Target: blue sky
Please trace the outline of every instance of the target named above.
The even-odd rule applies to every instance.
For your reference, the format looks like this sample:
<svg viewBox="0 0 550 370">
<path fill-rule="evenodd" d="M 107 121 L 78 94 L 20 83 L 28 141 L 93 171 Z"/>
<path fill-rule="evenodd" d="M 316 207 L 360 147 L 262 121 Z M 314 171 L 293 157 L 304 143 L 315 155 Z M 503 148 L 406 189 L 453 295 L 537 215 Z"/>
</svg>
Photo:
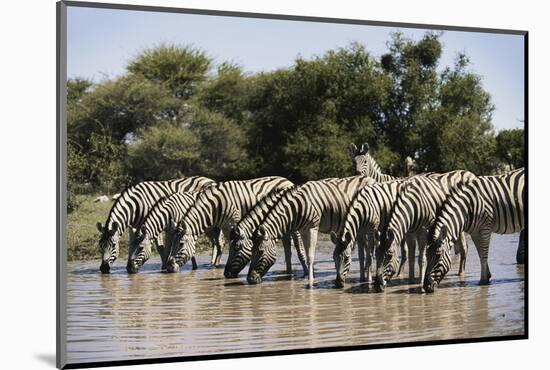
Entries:
<svg viewBox="0 0 550 370">
<path fill-rule="evenodd" d="M 335 24 L 295 21 L 227 17 L 68 7 L 68 77 L 88 77 L 96 82 L 125 73 L 125 65 L 142 50 L 163 43 L 171 43 L 194 46 L 206 51 L 217 62 L 230 60 L 239 64 L 248 72 L 267 71 L 291 65 L 297 56 L 308 58 L 334 48 L 343 47 L 354 41 L 362 42 L 373 55 L 379 56 L 387 50 L 386 44 L 392 32 L 399 30 L 409 37 L 418 39 L 424 34 L 424 30 L 389 27 Z M 480 75 L 484 86 L 490 92 L 495 109 L 492 122 L 497 130 L 519 127 L 523 127 L 524 109 L 524 36 L 450 31 L 445 31 L 441 39 L 444 49 L 439 68 L 451 65 L 458 52 L 465 52 L 472 62 L 471 70 Z"/>
</svg>

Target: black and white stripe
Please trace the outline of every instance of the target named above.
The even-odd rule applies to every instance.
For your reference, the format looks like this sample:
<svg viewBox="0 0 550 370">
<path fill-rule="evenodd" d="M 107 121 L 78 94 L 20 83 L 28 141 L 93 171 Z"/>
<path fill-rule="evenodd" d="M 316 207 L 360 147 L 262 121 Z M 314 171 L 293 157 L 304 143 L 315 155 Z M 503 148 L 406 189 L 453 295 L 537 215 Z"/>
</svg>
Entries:
<svg viewBox="0 0 550 370">
<path fill-rule="evenodd" d="M 277 202 L 285 192 L 295 188 L 291 187 L 280 191 L 275 191 L 265 197 L 260 201 L 231 229 L 230 236 L 230 244 L 228 256 L 224 272 L 225 278 L 235 278 L 249 262 L 252 256 L 252 237 L 253 233 L 269 211 Z M 291 244 L 295 245 L 296 251 L 304 272 L 304 276 L 308 276 L 305 260 L 303 244 L 300 234 L 297 232 L 290 235 L 285 235 L 282 240 L 285 253 L 285 258 L 287 274 L 292 274 L 291 257 Z"/>
<path fill-rule="evenodd" d="M 318 232 L 328 233 L 333 230 L 338 231 L 343 227 L 345 214 L 351 198 L 357 191 L 365 186 L 373 183 L 372 179 L 366 176 L 354 176 L 341 179 L 330 179 L 308 182 L 301 186 L 286 192 L 272 209 L 268 213 L 253 235 L 253 252 L 247 280 L 252 284 L 259 283 L 264 275 L 274 262 L 275 243 L 285 235 L 296 231 L 300 232 L 304 241 L 308 265 L 309 283 L 313 284 L 313 266 Z"/>
<path fill-rule="evenodd" d="M 390 218 L 386 230 L 381 233 L 381 242 L 376 252 L 377 272 L 375 288 L 380 291 L 384 289 L 385 285 L 395 273 L 397 247 L 401 244 L 407 233 L 417 233 L 419 252 L 418 260 L 420 272 L 420 287 L 422 287 L 426 264 L 426 256 L 425 251 L 428 230 L 433 226 L 437 212 L 453 188 L 459 183 L 472 180 L 477 177 L 472 173 L 467 171 L 453 171 L 442 174 L 427 174 L 412 177 L 401 187 L 396 201 L 392 209 Z M 409 279 L 414 278 L 414 242 L 409 252 Z M 460 273 L 463 273 L 466 254 L 466 246 L 463 238 L 460 239 L 462 261 Z"/>
<path fill-rule="evenodd" d="M 369 146 L 367 143 L 363 143 L 358 149 L 354 143 L 350 143 L 350 152 L 352 157 L 352 161 L 353 169 L 357 175 L 364 175 L 370 177 L 377 182 L 383 182 L 393 180 L 398 178 L 396 177 L 382 173 L 381 167 L 376 161 L 369 153 Z"/>
<path fill-rule="evenodd" d="M 367 265 L 370 265 L 371 253 L 370 247 L 375 245 L 374 240 L 378 240 L 378 234 L 387 228 L 392 208 L 397 198 L 399 190 L 408 179 L 398 179 L 394 180 L 370 185 L 363 188 L 357 192 L 351 202 L 347 212 L 344 226 L 339 234 L 331 232 L 331 240 L 335 245 L 334 258 L 337 274 L 337 281 L 340 281 L 342 285 L 349 270 L 351 253 L 350 249 L 354 242 L 358 242 L 358 248 L 366 248 Z M 371 283 L 370 269 L 367 269 L 367 276 L 366 281 Z M 409 243 L 414 241 L 408 235 Z M 402 264 L 406 259 L 402 258 Z"/>
<path fill-rule="evenodd" d="M 104 225 L 98 222 L 97 227 L 101 234 L 99 244 L 99 248 L 102 260 L 100 268 L 101 272 L 105 273 L 109 273 L 111 266 L 118 256 L 119 252 L 119 240 L 125 230 L 129 228 L 129 245 L 131 245 L 134 238 L 134 228 L 140 225 L 151 208 L 162 198 L 178 192 L 200 191 L 202 189 L 215 183 L 214 181 L 201 175 L 173 180 L 163 181 L 150 181 L 142 182 L 128 188 L 117 198 L 110 211 Z M 155 242 L 159 251 L 162 256 L 162 246 Z"/>
<path fill-rule="evenodd" d="M 143 264 L 150 258 L 151 252 L 151 244 L 157 241 L 162 232 L 165 232 L 164 242 L 167 250 L 169 250 L 177 224 L 181 220 L 188 210 L 194 203 L 199 193 L 195 192 L 183 192 L 173 194 L 158 201 L 147 215 L 141 225 L 137 227 L 133 244 L 130 249 L 132 253 L 129 257 L 127 267 L 128 273 L 137 273 Z M 220 243 L 220 229 L 214 228 L 207 234 L 213 246 L 217 243 Z M 193 269 L 197 268 L 196 260 L 194 256 L 186 256 L 185 263 L 190 257 L 193 265 Z"/>
<path fill-rule="evenodd" d="M 293 186 L 292 182 L 282 177 L 265 177 L 248 180 L 222 182 L 212 186 L 200 193 L 195 203 L 188 211 L 178 225 L 178 229 L 173 237 L 171 255 L 167 264 L 167 271 L 172 272 L 178 271 L 185 255 L 194 255 L 196 241 L 198 237 L 214 227 L 220 228 L 224 234 L 226 240 L 229 240 L 229 226 L 235 224 L 256 204 L 263 198 L 274 191 L 280 191 Z M 220 262 L 222 250 L 221 246 L 212 250 L 211 264 L 217 266 Z"/>
<path fill-rule="evenodd" d="M 525 226 L 525 204 L 524 169 L 522 168 L 500 176 L 481 176 L 472 181 L 461 184 L 453 190 L 443 205 L 437 218 L 435 224 L 428 248 L 428 267 L 426 272 L 424 288 L 429 292 L 433 292 L 435 288 L 442 280 L 451 267 L 450 248 L 463 230 L 470 234 L 478 252 L 481 266 L 481 274 L 480 283 L 484 284 L 488 283 L 491 276 L 488 264 L 488 256 L 491 233 L 506 234 L 522 231 Z"/>
</svg>

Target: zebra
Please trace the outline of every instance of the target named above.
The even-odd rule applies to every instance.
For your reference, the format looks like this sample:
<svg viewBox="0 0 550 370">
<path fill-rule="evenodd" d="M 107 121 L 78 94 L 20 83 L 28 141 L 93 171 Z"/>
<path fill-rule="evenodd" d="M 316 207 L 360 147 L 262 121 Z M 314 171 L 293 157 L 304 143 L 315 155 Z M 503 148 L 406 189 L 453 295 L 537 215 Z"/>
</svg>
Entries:
<svg viewBox="0 0 550 370">
<path fill-rule="evenodd" d="M 172 237 L 178 222 L 182 219 L 187 210 L 194 204 L 199 193 L 195 192 L 180 192 L 173 194 L 158 201 L 149 212 L 141 224 L 136 229 L 134 240 L 130 250 L 133 251 L 128 260 L 127 269 L 128 273 L 137 273 L 143 264 L 150 258 L 151 252 L 151 243 L 157 240 L 160 234 L 165 230 L 165 242 L 167 247 L 171 246 Z M 219 238 L 221 234 L 219 228 L 214 228 L 207 233 L 213 247 L 222 242 Z M 197 269 L 196 261 L 194 256 L 190 256 L 191 258 L 193 269 Z M 187 257 L 184 262 L 187 262 Z"/>
<path fill-rule="evenodd" d="M 368 143 L 364 143 L 358 148 L 354 143 L 350 143 L 350 151 L 352 158 L 353 169 L 357 175 L 362 175 L 370 177 L 377 182 L 382 182 L 389 181 L 397 179 L 397 177 L 382 173 L 380 166 L 370 154 L 369 151 L 369 147 Z"/>
<path fill-rule="evenodd" d="M 236 278 L 241 270 L 246 266 L 250 260 L 252 255 L 252 234 L 267 213 L 276 203 L 282 196 L 286 192 L 295 188 L 294 186 L 277 192 L 272 192 L 260 201 L 231 229 L 230 236 L 230 245 L 227 262 L 225 266 L 224 275 L 227 278 Z M 305 262 L 303 243 L 300 234 L 297 232 L 290 235 L 286 235 L 282 238 L 285 255 L 286 267 L 287 274 L 292 274 L 291 257 L 291 238 L 294 243 L 298 256 L 304 272 L 304 277 L 308 276 L 307 266 Z"/>
<path fill-rule="evenodd" d="M 196 239 L 205 232 L 215 227 L 221 228 L 226 240 L 229 240 L 230 226 L 236 223 L 261 199 L 274 191 L 279 191 L 295 185 L 284 177 L 272 176 L 274 177 L 265 177 L 248 180 L 238 180 L 222 182 L 207 189 L 200 194 L 195 203 L 188 211 L 179 223 L 173 238 L 171 254 L 167 263 L 167 272 L 178 272 L 185 255 L 194 255 Z M 222 251 L 221 247 L 212 249 L 211 265 L 216 266 L 220 263 Z"/>
<path fill-rule="evenodd" d="M 380 166 L 373 157 L 369 154 L 369 147 L 368 143 L 363 143 L 359 148 L 353 143 L 351 143 L 349 148 L 352 159 L 352 167 L 357 175 L 364 175 L 372 177 L 375 181 L 379 182 L 392 181 L 400 178 L 386 174 L 382 173 Z M 401 247 L 401 261 L 400 268 L 397 274 L 399 277 L 403 271 L 401 268 L 406 263 L 409 258 L 408 253 L 409 249 L 415 249 L 411 246 L 407 247 L 406 240 L 403 240 Z M 411 157 L 406 157 L 404 163 L 406 174 L 406 178 L 411 177 L 416 174 L 413 170 L 415 163 Z M 370 249 L 372 254 L 375 250 L 374 244 Z M 408 239 L 412 243 L 417 243 L 412 239 Z M 373 259 L 372 255 L 368 257 Z"/>
<path fill-rule="evenodd" d="M 344 226 L 340 233 L 331 232 L 331 239 L 335 246 L 333 257 L 337 273 L 336 283 L 338 287 L 343 287 L 345 279 L 350 267 L 351 257 L 350 248 L 356 240 L 361 248 L 366 247 L 367 265 L 370 265 L 371 252 L 368 246 L 374 246 L 374 241 L 379 239 L 379 232 L 385 229 L 388 223 L 393 205 L 397 198 L 399 190 L 408 179 L 404 178 L 380 183 L 373 184 L 365 187 L 357 192 L 351 202 L 346 213 Z M 407 234 L 408 244 L 414 245 L 416 235 Z M 370 268 L 367 272 L 367 277 L 366 282 L 371 283 Z M 369 243 L 367 243 L 367 237 L 368 235 Z M 402 259 L 402 264 L 406 261 Z M 401 271 L 401 265 L 398 270 Z"/>
<path fill-rule="evenodd" d="M 392 278 L 396 271 L 397 259 L 395 252 L 397 246 L 401 244 L 407 233 L 416 233 L 419 246 L 419 254 L 418 261 L 420 272 L 420 289 L 423 290 L 423 282 L 426 265 L 426 258 L 425 249 L 427 242 L 427 235 L 429 228 L 433 226 L 437 212 L 450 192 L 458 183 L 475 179 L 475 175 L 468 171 L 453 171 L 442 174 L 433 173 L 412 177 L 400 190 L 392 210 L 386 229 L 381 233 L 380 244 L 376 251 L 377 274 L 375 280 L 375 290 L 383 291 L 387 282 Z M 464 238 L 461 233 L 458 243 L 461 259 L 459 275 L 464 273 L 467 246 Z M 414 277 L 414 243 L 409 251 L 409 278 L 411 282 Z"/>
<path fill-rule="evenodd" d="M 199 176 L 178 179 L 165 181 L 148 181 L 139 183 L 126 189 L 117 199 L 110 210 L 106 222 L 102 225 L 99 221 L 96 225 L 98 230 L 101 234 L 99 242 L 99 248 L 102 261 L 99 269 L 103 273 L 109 273 L 112 265 L 117 258 L 119 253 L 119 244 L 120 238 L 125 230 L 129 228 L 129 245 L 131 245 L 134 238 L 134 228 L 141 224 L 146 215 L 156 202 L 161 198 L 177 192 L 192 191 L 198 191 L 215 183 L 214 181 L 208 178 Z M 161 243 L 155 242 L 157 250 L 163 259 L 164 266 L 166 257 L 164 253 Z M 129 251 L 128 255 L 133 254 Z"/>
<path fill-rule="evenodd" d="M 343 226 L 344 216 L 352 196 L 362 187 L 375 183 L 369 176 L 353 176 L 347 178 L 310 181 L 301 186 L 286 192 L 272 209 L 268 213 L 253 235 L 253 251 L 247 279 L 250 284 L 259 284 L 263 276 L 275 261 L 275 242 L 290 232 L 299 231 L 304 241 L 308 266 L 309 285 L 313 285 L 313 266 L 318 232 L 329 233 L 333 230 L 339 230 Z M 364 262 L 360 261 L 361 275 L 364 276 Z"/>
<path fill-rule="evenodd" d="M 481 176 L 471 182 L 463 183 L 454 189 L 441 208 L 432 231 L 428 247 L 428 265 L 425 276 L 424 289 L 428 292 L 434 291 L 451 267 L 451 261 L 449 255 L 449 250 L 460 233 L 464 231 L 470 234 L 478 252 L 481 266 L 480 284 L 488 284 L 491 276 L 488 264 L 488 256 L 491 233 L 507 234 L 525 230 L 525 212 L 526 196 L 524 182 L 524 169 L 520 168 L 503 175 L 491 176 Z"/>
</svg>

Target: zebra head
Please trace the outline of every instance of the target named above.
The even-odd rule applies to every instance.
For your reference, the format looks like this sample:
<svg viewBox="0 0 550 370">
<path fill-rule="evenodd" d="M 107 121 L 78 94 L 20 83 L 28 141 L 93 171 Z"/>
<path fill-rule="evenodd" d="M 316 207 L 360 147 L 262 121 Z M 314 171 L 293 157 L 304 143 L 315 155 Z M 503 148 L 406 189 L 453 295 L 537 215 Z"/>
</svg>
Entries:
<svg viewBox="0 0 550 370">
<path fill-rule="evenodd" d="M 100 271 L 105 274 L 109 273 L 112 265 L 118 256 L 118 245 L 120 237 L 119 228 L 118 223 L 113 223 L 111 229 L 107 225 L 103 226 L 99 221 L 96 225 L 98 230 L 101 234 L 99 242 L 99 248 L 102 260 L 100 267 Z"/>
<path fill-rule="evenodd" d="M 130 246 L 129 250 L 132 251 L 129 257 L 126 269 L 128 273 L 137 273 L 143 264 L 150 258 L 151 254 L 151 240 L 147 237 L 147 233 L 145 227 L 142 227 L 136 234 L 131 246 Z"/>
<path fill-rule="evenodd" d="M 350 268 L 351 262 L 351 252 L 353 244 L 351 241 L 352 237 L 349 231 L 344 232 L 343 235 L 339 236 L 333 230 L 330 235 L 331 235 L 331 240 L 335 245 L 333 256 L 334 261 L 337 274 L 336 278 L 335 283 L 338 288 L 343 288 L 345 283 L 345 279 Z"/>
<path fill-rule="evenodd" d="M 241 270 L 243 269 L 250 260 L 252 255 L 252 240 L 241 232 L 238 226 L 231 228 L 230 239 L 230 244 L 229 253 L 224 272 L 224 276 L 227 278 L 236 278 Z"/>
<path fill-rule="evenodd" d="M 261 283 L 262 278 L 269 269 L 274 263 L 276 259 L 276 246 L 275 239 L 269 237 L 267 232 L 264 227 L 265 226 L 260 225 L 253 236 L 253 242 L 251 262 L 247 278 L 248 284 L 256 284 Z"/>
<path fill-rule="evenodd" d="M 368 175 L 369 171 L 369 160 L 368 160 L 370 156 L 369 152 L 369 146 L 367 143 L 363 143 L 358 149 L 354 143 L 350 143 L 350 152 L 352 159 L 352 168 L 356 175 Z"/>
<path fill-rule="evenodd" d="M 428 262 L 424 282 L 424 290 L 429 293 L 433 293 L 439 284 L 451 267 L 451 249 L 454 244 L 450 238 L 448 238 L 448 231 L 446 226 L 441 226 L 439 233 L 435 230 L 433 240 L 428 244 L 427 251 L 427 258 Z"/>
<path fill-rule="evenodd" d="M 174 231 L 171 248 L 172 251 L 166 266 L 167 272 L 173 273 L 179 271 L 180 266 L 182 266 L 195 255 L 196 241 L 196 237 L 189 232 L 186 224 L 183 220 L 178 223 L 173 225 Z"/>
<path fill-rule="evenodd" d="M 380 241 L 379 246 L 376 250 L 376 260 L 377 270 L 374 283 L 375 289 L 379 292 L 383 292 L 386 285 L 396 273 L 398 271 L 399 263 L 397 256 L 397 250 L 399 246 L 395 238 L 395 234 L 393 230 L 388 228 L 385 233 L 379 236 Z"/>
</svg>

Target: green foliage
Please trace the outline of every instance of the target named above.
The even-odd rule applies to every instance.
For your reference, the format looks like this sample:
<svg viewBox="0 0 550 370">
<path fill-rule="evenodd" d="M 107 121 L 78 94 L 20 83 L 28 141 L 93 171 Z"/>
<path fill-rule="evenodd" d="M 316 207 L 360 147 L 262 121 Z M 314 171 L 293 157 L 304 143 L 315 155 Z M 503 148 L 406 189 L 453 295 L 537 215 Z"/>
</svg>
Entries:
<svg viewBox="0 0 550 370">
<path fill-rule="evenodd" d="M 491 174 L 504 163 L 515 168 L 523 164 L 522 132 L 502 132 L 495 136 L 491 121 L 493 106 L 480 77 L 469 70 L 469 59 L 463 54 L 458 55 L 455 64 L 442 70 L 438 68 L 442 52 L 440 33 L 428 32 L 418 42 L 393 33 L 387 53 L 378 58 L 370 55 L 364 45 L 354 43 L 310 59 L 297 58 L 290 68 L 248 75 L 237 65 L 226 61 L 214 67 L 207 53 L 194 48 L 163 45 L 145 50 L 130 62 L 125 75 L 96 84 L 84 79 L 68 80 L 68 160 L 70 193 L 89 193 L 97 190 L 118 192 L 126 186 L 142 180 L 172 178 L 185 175 L 201 174 L 220 180 L 275 175 L 281 175 L 298 182 L 325 177 L 351 175 L 350 158 L 346 149 L 350 142 L 369 142 L 373 155 L 385 171 L 397 175 L 404 175 L 404 160 L 408 155 L 416 161 L 418 171 L 446 171 L 461 168 L 480 174 Z M 79 205 L 75 197 L 69 199 L 71 211 Z"/>
<path fill-rule="evenodd" d="M 199 159 L 199 152 L 200 143 L 196 135 L 187 127 L 178 126 L 164 122 L 155 126 L 137 131 L 138 139 L 134 142 L 128 145 L 127 170 L 134 183 L 147 180 L 166 180 L 179 177 L 196 172 L 196 163 Z"/>
<path fill-rule="evenodd" d="M 512 129 L 510 130 L 503 130 L 498 133 L 496 137 L 496 156 L 498 157 L 499 161 L 509 166 L 510 169 L 524 167 L 524 154 L 525 150 L 524 145 L 525 142 L 524 137 L 524 129 Z"/>
<path fill-rule="evenodd" d="M 211 64 L 211 59 L 203 52 L 197 49 L 190 47 L 181 47 L 174 45 L 161 45 L 154 48 L 146 49 L 138 56 L 128 64 L 127 69 L 130 73 L 142 76 L 151 81 L 164 85 L 177 97 L 183 99 L 188 99 L 193 94 L 200 83 L 206 80 L 206 75 L 210 68 Z"/>
</svg>

